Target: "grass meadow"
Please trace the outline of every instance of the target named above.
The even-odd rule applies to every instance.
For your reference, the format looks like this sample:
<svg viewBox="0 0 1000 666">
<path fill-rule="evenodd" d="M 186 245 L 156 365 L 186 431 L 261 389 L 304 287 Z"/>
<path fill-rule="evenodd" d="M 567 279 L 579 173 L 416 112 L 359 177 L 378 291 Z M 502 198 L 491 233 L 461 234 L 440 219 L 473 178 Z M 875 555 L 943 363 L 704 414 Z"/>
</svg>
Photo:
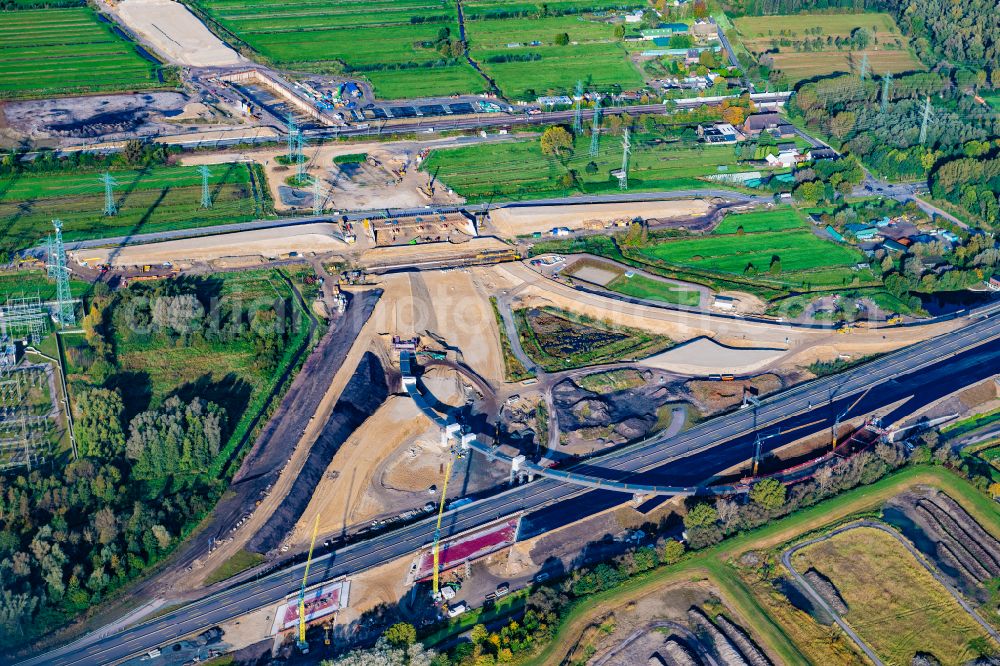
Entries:
<svg viewBox="0 0 1000 666">
<path fill-rule="evenodd" d="M 32 9 L 0 12 L 0 98 L 21 98 L 151 89 L 166 86 L 159 77 L 160 64 L 142 57 L 134 45 L 121 36 L 90 7 L 59 9 Z"/>
<path fill-rule="evenodd" d="M 64 222 L 63 234 L 66 241 L 160 231 L 251 220 L 263 212 L 254 195 L 249 168 L 242 163 L 213 166 L 209 182 L 213 203 L 210 209 L 201 208 L 201 177 L 195 167 L 159 166 L 138 170 L 111 172 L 118 184 L 114 190 L 119 213 L 112 217 L 104 216 L 104 187 L 95 171 L 48 174 L 16 174 L 0 180 L 0 251 L 11 252 L 35 246 L 52 230 L 51 221 L 56 217 Z"/>
<path fill-rule="evenodd" d="M 925 652 L 933 655 L 943 664 L 958 664 L 977 657 L 980 653 L 968 646 L 975 639 L 988 640 L 984 631 L 914 557 L 891 536 L 875 529 L 861 527 L 838 534 L 798 551 L 793 557 L 793 564 L 801 572 L 812 566 L 829 578 L 844 599 L 849 609 L 844 619 L 886 663 L 908 663 L 915 653 Z"/>
</svg>

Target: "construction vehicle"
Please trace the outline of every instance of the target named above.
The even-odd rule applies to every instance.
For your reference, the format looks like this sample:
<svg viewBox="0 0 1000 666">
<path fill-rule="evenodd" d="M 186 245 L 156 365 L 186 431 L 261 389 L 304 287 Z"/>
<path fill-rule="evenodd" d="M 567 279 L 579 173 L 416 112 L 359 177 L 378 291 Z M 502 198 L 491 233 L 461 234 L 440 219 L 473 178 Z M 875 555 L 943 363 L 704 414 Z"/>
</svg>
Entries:
<svg viewBox="0 0 1000 666">
<path fill-rule="evenodd" d="M 328 646 L 331 645 L 332 623 L 328 622 L 323 625 L 324 631 L 324 645 Z"/>
<path fill-rule="evenodd" d="M 299 595 L 298 604 L 299 636 L 297 646 L 303 654 L 307 654 L 309 650 L 309 646 L 306 640 L 305 600 L 305 596 L 307 581 L 318 530 L 319 520 L 319 514 L 317 513 L 314 523 L 311 541 Z"/>
<path fill-rule="evenodd" d="M 887 325 L 896 325 L 901 324 L 903 320 L 900 315 L 897 314 L 890 317 L 886 322 Z"/>
</svg>

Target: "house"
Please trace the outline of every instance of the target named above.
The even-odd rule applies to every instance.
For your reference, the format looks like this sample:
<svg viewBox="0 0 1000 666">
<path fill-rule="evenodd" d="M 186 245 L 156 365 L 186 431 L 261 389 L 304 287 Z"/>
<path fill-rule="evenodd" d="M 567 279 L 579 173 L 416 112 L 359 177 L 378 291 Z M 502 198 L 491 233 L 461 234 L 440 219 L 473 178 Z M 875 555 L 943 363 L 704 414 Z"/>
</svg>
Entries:
<svg viewBox="0 0 1000 666">
<path fill-rule="evenodd" d="M 698 136 L 706 143 L 713 144 L 730 144 L 738 142 L 743 137 L 733 125 L 728 123 L 717 123 L 710 126 L 699 125 L 697 129 Z"/>
<path fill-rule="evenodd" d="M 811 161 L 826 160 L 834 160 L 839 159 L 840 155 L 838 152 L 830 148 L 819 148 L 817 149 L 812 149 L 807 152 L 807 159 Z"/>
<path fill-rule="evenodd" d="M 883 248 L 889 251 L 904 253 L 908 251 L 908 247 L 902 243 L 898 241 L 891 239 L 886 239 L 882 245 Z"/>
<path fill-rule="evenodd" d="M 716 24 L 709 20 L 698 20 L 690 29 L 691 34 L 697 39 L 706 40 L 718 40 L 718 28 Z"/>
<path fill-rule="evenodd" d="M 643 13 L 644 13 L 642 9 L 636 9 L 633 13 L 625 15 L 625 23 L 640 23 L 643 18 Z"/>
<path fill-rule="evenodd" d="M 762 132 L 777 127 L 784 122 L 778 113 L 771 112 L 754 114 L 747 117 L 743 124 L 742 128 L 745 134 L 753 136 L 757 136 Z"/>
<path fill-rule="evenodd" d="M 987 288 L 991 291 L 995 291 L 1000 292 L 1000 276 L 994 275 L 989 278 L 986 282 Z"/>
<path fill-rule="evenodd" d="M 733 297 L 718 295 L 714 295 L 713 306 L 714 307 L 721 310 L 733 310 L 735 307 L 735 300 Z"/>
<path fill-rule="evenodd" d="M 773 166 L 789 167 L 793 166 L 802 160 L 802 155 L 795 149 L 783 150 L 777 155 L 767 154 L 766 159 L 767 163 Z"/>
<path fill-rule="evenodd" d="M 545 96 L 537 98 L 536 102 L 543 107 L 550 106 L 569 106 L 573 104 L 573 100 L 567 96 Z"/>
<path fill-rule="evenodd" d="M 873 240 L 875 237 L 880 235 L 877 228 L 861 223 L 850 223 L 845 225 L 845 229 L 853 235 L 857 240 L 862 241 Z"/>
<path fill-rule="evenodd" d="M 695 48 L 687 50 L 685 57 L 685 64 L 695 64 L 699 62 L 700 54 L 700 50 Z"/>
</svg>

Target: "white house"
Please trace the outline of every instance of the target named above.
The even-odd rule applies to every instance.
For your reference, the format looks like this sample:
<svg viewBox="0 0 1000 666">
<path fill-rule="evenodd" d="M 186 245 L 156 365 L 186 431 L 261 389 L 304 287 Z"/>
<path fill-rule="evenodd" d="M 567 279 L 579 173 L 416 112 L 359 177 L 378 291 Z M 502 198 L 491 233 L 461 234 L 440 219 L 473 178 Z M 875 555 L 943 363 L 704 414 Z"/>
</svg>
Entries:
<svg viewBox="0 0 1000 666">
<path fill-rule="evenodd" d="M 794 149 L 782 151 L 777 155 L 766 155 L 766 161 L 773 166 L 778 166 L 789 167 L 793 166 L 801 160 L 801 156 L 797 150 Z"/>
</svg>

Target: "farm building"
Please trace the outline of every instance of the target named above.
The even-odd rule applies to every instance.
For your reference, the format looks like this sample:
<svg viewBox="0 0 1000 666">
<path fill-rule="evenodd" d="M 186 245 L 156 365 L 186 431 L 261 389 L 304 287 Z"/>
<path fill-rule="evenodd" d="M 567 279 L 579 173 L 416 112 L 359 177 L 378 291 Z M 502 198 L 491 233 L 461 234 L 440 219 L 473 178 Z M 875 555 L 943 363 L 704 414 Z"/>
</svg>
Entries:
<svg viewBox="0 0 1000 666">
<path fill-rule="evenodd" d="M 774 112 L 750 115 L 745 121 L 742 127 L 744 133 L 750 136 L 757 136 L 763 132 L 767 131 L 779 137 L 793 136 L 795 134 L 794 127 L 778 114 Z"/>
<path fill-rule="evenodd" d="M 699 125 L 697 129 L 698 136 L 702 138 L 706 143 L 715 144 L 728 144 L 735 143 L 744 137 L 732 124 L 726 123 L 717 123 L 710 126 Z"/>
<path fill-rule="evenodd" d="M 891 239 L 886 239 L 882 245 L 886 250 L 904 253 L 908 251 L 908 247 L 902 243 L 898 241 Z"/>
<path fill-rule="evenodd" d="M 843 235 L 838 232 L 832 225 L 827 225 L 825 229 L 826 233 L 835 241 L 844 243 L 846 240 Z"/>
<path fill-rule="evenodd" d="M 854 235 L 854 237 L 860 241 L 873 240 L 880 235 L 876 228 L 862 223 L 850 223 L 844 226 L 847 231 Z"/>
<path fill-rule="evenodd" d="M 810 161 L 825 160 L 837 160 L 841 155 L 831 148 L 820 148 L 818 149 L 813 149 L 807 152 L 806 156 Z"/>
<path fill-rule="evenodd" d="M 691 34 L 697 38 L 704 40 L 718 39 L 718 30 L 717 25 L 713 22 L 705 20 L 698 20 L 690 29 Z"/>
</svg>

